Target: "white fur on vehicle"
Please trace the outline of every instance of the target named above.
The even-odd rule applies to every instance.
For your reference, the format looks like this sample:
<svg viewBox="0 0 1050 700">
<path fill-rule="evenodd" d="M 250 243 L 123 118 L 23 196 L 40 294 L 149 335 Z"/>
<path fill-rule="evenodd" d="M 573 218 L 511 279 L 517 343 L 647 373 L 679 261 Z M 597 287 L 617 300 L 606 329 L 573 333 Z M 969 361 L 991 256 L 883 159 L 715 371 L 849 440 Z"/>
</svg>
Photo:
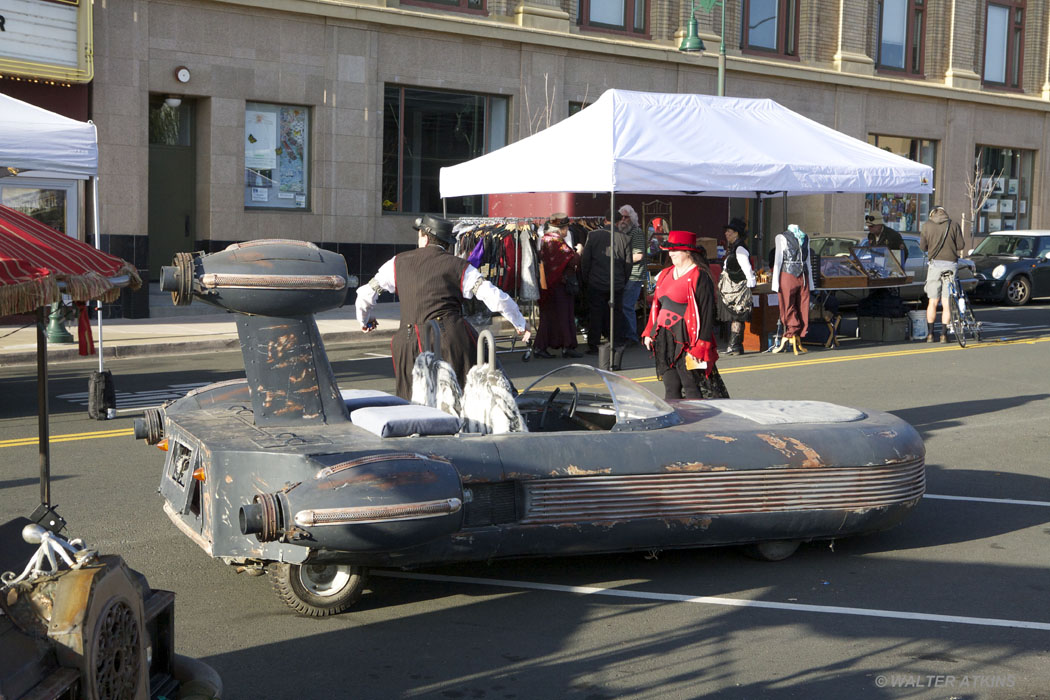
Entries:
<svg viewBox="0 0 1050 700">
<path fill-rule="evenodd" d="M 433 352 L 425 351 L 418 355 L 413 367 L 411 402 L 416 404 L 434 407 L 457 417 L 461 416 L 462 393 L 454 370 L 450 364 L 437 358 Z"/>
<path fill-rule="evenodd" d="M 469 370 L 463 394 L 463 406 L 464 432 L 486 434 L 500 434 L 514 432 L 527 432 L 526 426 L 513 396 L 510 384 L 502 372 L 488 365 L 477 365 Z"/>
<path fill-rule="evenodd" d="M 461 416 L 464 421 L 464 432 L 486 434 L 500 434 L 514 432 L 528 432 L 515 400 L 510 382 L 502 372 L 494 366 L 495 353 L 493 336 L 490 331 L 484 331 L 479 335 L 477 364 L 469 370 L 463 391 L 462 412 Z M 487 348 L 489 362 L 482 361 Z"/>
</svg>

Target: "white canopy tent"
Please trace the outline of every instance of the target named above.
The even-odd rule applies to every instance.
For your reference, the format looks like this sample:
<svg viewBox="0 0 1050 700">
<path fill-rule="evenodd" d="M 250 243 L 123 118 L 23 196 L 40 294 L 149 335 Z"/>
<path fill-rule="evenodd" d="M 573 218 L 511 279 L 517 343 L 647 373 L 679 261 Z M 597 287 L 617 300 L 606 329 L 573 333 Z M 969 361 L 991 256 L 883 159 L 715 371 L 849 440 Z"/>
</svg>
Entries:
<svg viewBox="0 0 1050 700">
<path fill-rule="evenodd" d="M 616 192 L 642 194 L 687 194 L 740 197 L 869 192 L 932 193 L 932 168 L 893 154 L 804 117 L 771 100 L 608 90 L 591 106 L 541 132 L 480 157 L 440 170 L 440 191 L 442 198 L 481 194 L 537 192 Z M 557 157 L 559 168 L 548 167 Z"/>
<path fill-rule="evenodd" d="M 932 193 L 932 168 L 888 152 L 820 124 L 769 100 L 685 94 L 607 90 L 595 103 L 547 129 L 488 154 L 440 171 L 441 198 L 483 194 L 543 192 L 610 192 L 610 220 L 615 220 L 615 193 L 757 197 L 870 192 Z M 609 358 L 613 357 L 614 295 L 610 288 Z M 610 255 L 610 279 L 614 260 Z M 559 168 L 548 167 L 557 160 Z"/>
<path fill-rule="evenodd" d="M 44 170 L 79 175 L 93 176 L 97 174 L 98 156 L 96 129 L 94 123 L 77 121 L 21 101 L 0 93 L 0 166 L 26 170 Z"/>
</svg>

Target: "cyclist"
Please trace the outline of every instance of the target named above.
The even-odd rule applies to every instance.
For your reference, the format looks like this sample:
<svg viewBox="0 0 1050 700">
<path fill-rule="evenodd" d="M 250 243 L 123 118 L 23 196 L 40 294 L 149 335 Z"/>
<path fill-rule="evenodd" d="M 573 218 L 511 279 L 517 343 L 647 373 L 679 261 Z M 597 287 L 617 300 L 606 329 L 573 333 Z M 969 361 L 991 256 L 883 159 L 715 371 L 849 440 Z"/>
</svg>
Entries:
<svg viewBox="0 0 1050 700">
<path fill-rule="evenodd" d="M 949 287 L 942 283 L 941 274 L 945 271 L 955 272 L 958 260 L 962 255 L 965 244 L 964 237 L 958 224 L 951 219 L 943 207 L 935 206 L 931 210 L 927 221 L 923 224 L 920 234 L 920 249 L 929 254 L 929 263 L 924 290 L 929 300 L 926 315 L 929 330 L 926 342 L 934 342 L 934 325 L 936 318 L 938 300 L 942 306 L 942 331 L 940 339 L 942 343 L 947 343 L 947 331 L 950 321 L 950 308 L 948 302 Z"/>
</svg>

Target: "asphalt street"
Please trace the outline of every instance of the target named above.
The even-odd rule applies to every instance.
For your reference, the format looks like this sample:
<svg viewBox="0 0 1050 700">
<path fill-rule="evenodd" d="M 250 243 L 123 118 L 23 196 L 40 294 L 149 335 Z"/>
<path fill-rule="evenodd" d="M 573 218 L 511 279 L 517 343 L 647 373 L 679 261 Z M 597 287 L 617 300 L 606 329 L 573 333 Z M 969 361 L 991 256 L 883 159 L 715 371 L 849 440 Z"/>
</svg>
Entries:
<svg viewBox="0 0 1050 700">
<path fill-rule="evenodd" d="M 319 620 L 297 617 L 277 600 L 266 579 L 240 574 L 209 557 L 176 530 L 162 512 L 158 485 L 164 454 L 131 437 L 132 418 L 143 406 L 154 405 L 203 384 L 244 375 L 239 352 L 114 360 L 108 364 L 118 388 L 119 418 L 101 423 L 87 419 L 85 392 L 90 360 L 53 366 L 50 373 L 53 500 L 76 536 L 105 552 L 119 552 L 156 587 L 175 591 L 177 651 L 206 660 L 223 676 L 226 698 L 472 698 L 519 700 L 542 698 L 1050 698 L 1050 371 L 1050 303 L 1015 309 L 978 307 L 989 340 L 972 347 L 918 343 L 875 344 L 846 339 L 838 350 L 814 349 L 805 356 L 754 354 L 719 361 L 732 397 L 812 399 L 893 412 L 918 428 L 927 446 L 927 495 L 908 519 L 891 531 L 866 537 L 808 544 L 784 562 L 752 561 L 731 548 L 499 562 L 374 573 L 362 602 L 346 614 Z M 33 367 L 0 369 L 0 520 L 29 513 L 38 501 L 35 377 Z M 335 347 L 328 348 L 340 386 L 394 389 L 390 361 L 382 350 Z M 535 359 L 526 364 L 517 351 L 500 357 L 519 389 L 562 361 Z M 634 347 L 627 355 L 624 374 L 661 394 L 646 352 Z"/>
</svg>

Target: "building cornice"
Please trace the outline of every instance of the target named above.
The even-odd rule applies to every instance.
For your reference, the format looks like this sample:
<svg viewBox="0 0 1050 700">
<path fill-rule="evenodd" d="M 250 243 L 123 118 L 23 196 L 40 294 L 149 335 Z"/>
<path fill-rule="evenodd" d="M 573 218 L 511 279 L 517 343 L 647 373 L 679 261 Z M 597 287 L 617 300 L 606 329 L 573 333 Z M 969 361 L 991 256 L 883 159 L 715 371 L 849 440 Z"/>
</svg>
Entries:
<svg viewBox="0 0 1050 700">
<path fill-rule="evenodd" d="M 352 2 L 341 0 L 215 0 L 216 4 L 237 6 L 254 11 L 261 9 L 317 16 L 333 23 L 381 25 L 396 29 L 463 36 L 475 41 L 484 40 L 529 45 L 546 52 L 579 52 L 697 67 L 717 71 L 717 51 L 695 54 L 679 52 L 673 42 L 636 41 L 619 36 L 559 32 L 540 28 L 519 26 L 514 17 L 493 15 L 486 17 L 386 6 L 380 3 Z M 1050 113 L 1050 100 L 1042 95 L 990 92 L 985 90 L 950 86 L 930 81 L 845 72 L 832 68 L 749 56 L 728 54 L 726 66 L 727 82 L 731 86 L 733 73 L 806 82 L 933 99 L 952 100 L 1000 107 L 1012 107 Z"/>
</svg>

